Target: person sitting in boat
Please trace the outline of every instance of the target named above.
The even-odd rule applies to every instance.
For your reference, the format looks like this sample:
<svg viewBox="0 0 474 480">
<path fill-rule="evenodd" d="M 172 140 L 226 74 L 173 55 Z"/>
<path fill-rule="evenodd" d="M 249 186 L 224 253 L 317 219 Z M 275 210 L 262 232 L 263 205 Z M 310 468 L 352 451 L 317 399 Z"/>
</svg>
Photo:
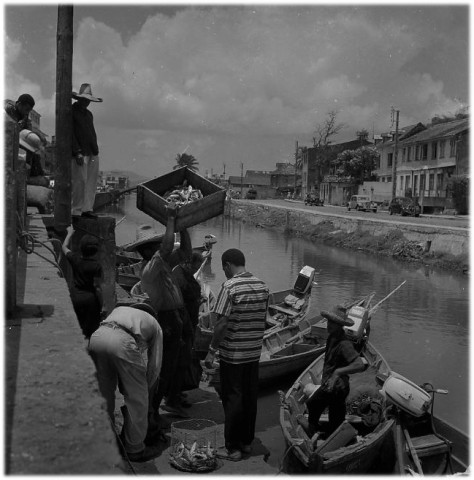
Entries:
<svg viewBox="0 0 474 480">
<path fill-rule="evenodd" d="M 352 343 L 346 336 L 343 327 L 351 326 L 355 323 L 347 317 L 345 309 L 338 308 L 333 312 L 321 311 L 321 315 L 327 319 L 327 330 L 329 334 L 326 345 L 325 356 L 321 384 L 319 388 L 311 382 L 305 386 L 304 393 L 306 397 L 305 401 L 309 414 L 307 424 L 303 416 L 298 419 L 309 435 L 313 436 L 318 430 L 318 422 L 323 411 L 328 407 L 329 413 L 328 437 L 344 421 L 346 413 L 346 399 L 350 391 L 349 382 L 349 375 L 365 370 L 365 365 Z"/>
</svg>

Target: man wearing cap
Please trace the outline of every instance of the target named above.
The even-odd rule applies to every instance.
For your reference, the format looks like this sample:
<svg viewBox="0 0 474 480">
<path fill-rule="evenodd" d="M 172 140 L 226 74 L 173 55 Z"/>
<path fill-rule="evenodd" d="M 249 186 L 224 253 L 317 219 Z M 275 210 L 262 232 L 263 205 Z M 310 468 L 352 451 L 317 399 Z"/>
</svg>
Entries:
<svg viewBox="0 0 474 480">
<path fill-rule="evenodd" d="M 155 449 L 145 445 L 154 441 L 159 428 L 153 422 L 151 411 L 151 398 L 160 374 L 162 359 L 163 340 L 161 328 L 156 320 L 156 313 L 148 302 L 129 305 L 116 307 L 93 334 L 90 339 L 88 350 L 96 366 L 99 388 L 106 401 L 108 413 L 113 424 L 115 425 L 115 393 L 117 386 L 124 397 L 125 407 L 121 408 L 124 422 L 120 439 L 123 446 L 123 452 L 130 461 L 141 462 L 147 461 L 158 455 Z"/>
<path fill-rule="evenodd" d="M 97 181 L 99 170 L 99 151 L 92 112 L 87 108 L 91 102 L 102 102 L 102 98 L 92 96 L 91 84 L 82 84 L 78 93 L 72 91 L 72 97 L 77 100 L 72 106 L 73 133 L 72 144 L 72 154 L 73 158 L 71 174 L 72 188 L 72 216 L 82 216 L 90 218 L 98 218 L 93 213 L 93 208 L 97 185 Z"/>
<path fill-rule="evenodd" d="M 355 373 L 363 371 L 365 366 L 361 358 L 355 349 L 353 344 L 345 335 L 343 326 L 351 326 L 355 323 L 348 318 L 344 309 L 338 308 L 335 312 L 321 311 L 321 315 L 327 319 L 327 330 L 329 334 L 326 345 L 321 385 L 318 389 L 312 384 L 305 386 L 306 404 L 309 412 L 308 425 L 304 425 L 304 418 L 297 419 L 308 431 L 311 436 L 318 430 L 319 419 L 324 410 L 329 406 L 329 415 L 328 436 L 345 420 L 346 408 L 345 402 L 350 390 L 349 383 L 349 375 Z"/>
<path fill-rule="evenodd" d="M 69 248 L 70 241 L 74 232 L 73 226 L 69 226 L 62 247 L 63 252 L 72 268 L 73 276 L 73 285 L 71 289 L 71 298 L 77 318 L 85 338 L 88 339 L 98 327 L 101 321 L 102 297 L 101 288 L 102 268 L 96 257 L 99 247 L 98 241 L 97 237 L 87 234 L 82 237 L 80 241 L 80 253 L 73 253 Z"/>
<path fill-rule="evenodd" d="M 32 130 L 32 124 L 29 118 L 29 114 L 35 105 L 35 101 L 31 95 L 26 93 L 19 96 L 16 102 L 14 102 L 11 100 L 5 100 L 4 108 L 6 112 L 12 119 L 18 123 L 20 131 L 24 129 Z"/>
</svg>

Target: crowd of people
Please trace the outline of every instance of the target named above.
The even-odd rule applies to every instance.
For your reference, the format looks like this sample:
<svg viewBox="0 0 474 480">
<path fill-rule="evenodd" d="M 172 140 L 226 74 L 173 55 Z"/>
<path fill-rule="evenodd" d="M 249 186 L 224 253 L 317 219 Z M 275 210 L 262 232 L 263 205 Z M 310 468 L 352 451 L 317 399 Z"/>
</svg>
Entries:
<svg viewBox="0 0 474 480">
<path fill-rule="evenodd" d="M 199 386 L 201 367 L 193 349 L 201 299 L 201 284 L 193 277 L 203 261 L 202 255 L 192 249 L 189 233 L 185 228 L 179 232 L 179 246 L 175 242 L 176 206 L 170 202 L 167 206 L 167 221 L 165 233 L 159 233 L 148 226 L 140 229 L 136 240 L 128 245 L 124 250 L 136 252 L 143 258 L 135 267 L 140 301 L 118 305 L 110 312 L 104 312 L 100 286 L 103 274 L 97 255 L 99 248 L 98 238 L 93 235 L 81 235 L 78 252 L 71 251 L 70 244 L 75 231 L 71 224 L 61 247 L 72 269 L 71 299 L 78 321 L 88 345 L 88 350 L 96 368 L 100 392 L 106 400 L 107 410 L 115 429 L 115 395 L 117 387 L 125 399 L 121 411 L 124 423 L 118 441 L 122 454 L 131 461 L 144 462 L 157 456 L 156 444 L 162 439 L 163 420 L 159 409 L 183 418 L 190 417 L 183 408 L 191 406 L 185 392 Z M 221 286 L 211 317 L 214 332 L 205 361 L 205 366 L 212 367 L 219 352 L 221 396 L 225 417 L 224 436 L 226 445 L 217 450 L 217 457 L 237 462 L 252 451 L 257 414 L 259 363 L 265 329 L 269 294 L 267 285 L 247 270 L 245 256 L 239 249 L 225 250 L 221 258 L 223 271 L 227 279 Z M 327 320 L 328 335 L 322 385 L 308 384 L 305 389 L 309 418 L 299 420 L 310 436 L 317 430 L 319 417 L 325 408 L 329 407 L 330 434 L 341 424 L 345 416 L 345 400 L 349 392 L 349 374 L 363 370 L 364 366 L 352 344 L 345 336 L 343 327 L 352 324 L 345 311 L 321 312 Z M 87 108 L 91 102 L 102 102 L 101 98 L 93 96 L 90 84 L 83 84 L 77 93 L 73 92 L 72 97 L 77 100 L 72 106 L 73 137 L 72 148 L 72 217 L 98 218 L 92 213 L 99 165 L 99 152 L 92 114 Z M 31 95 L 22 94 L 16 102 L 6 101 L 4 110 L 20 127 L 20 147 L 27 151 L 27 163 L 33 172 L 42 174 L 37 156 L 45 142 L 40 133 L 34 133 L 28 116 L 35 104 Z"/>
</svg>

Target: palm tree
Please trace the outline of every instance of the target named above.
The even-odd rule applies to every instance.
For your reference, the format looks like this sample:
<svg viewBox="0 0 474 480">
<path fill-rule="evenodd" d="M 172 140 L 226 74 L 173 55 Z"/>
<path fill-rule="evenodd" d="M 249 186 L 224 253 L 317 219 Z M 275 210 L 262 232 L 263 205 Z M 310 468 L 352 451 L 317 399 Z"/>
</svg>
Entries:
<svg viewBox="0 0 474 480">
<path fill-rule="evenodd" d="M 186 167 L 190 169 L 191 171 L 196 172 L 199 170 L 198 166 L 197 166 L 199 163 L 193 155 L 185 154 L 187 153 L 183 153 L 181 154 L 177 154 L 176 159 L 176 164 L 173 168 L 174 170 L 182 167 Z"/>
</svg>

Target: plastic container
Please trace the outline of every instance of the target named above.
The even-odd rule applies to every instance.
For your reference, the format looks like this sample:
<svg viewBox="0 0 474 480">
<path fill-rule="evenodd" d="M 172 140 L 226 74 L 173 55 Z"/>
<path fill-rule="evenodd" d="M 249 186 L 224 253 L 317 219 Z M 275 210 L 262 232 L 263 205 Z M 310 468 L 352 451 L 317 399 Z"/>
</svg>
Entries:
<svg viewBox="0 0 474 480">
<path fill-rule="evenodd" d="M 364 331 L 367 326 L 369 320 L 368 315 L 368 311 L 366 308 L 359 306 L 353 306 L 348 312 L 348 316 L 355 324 L 349 327 L 344 327 L 345 332 L 348 338 L 352 340 L 356 340 L 360 339 L 364 335 Z"/>
<path fill-rule="evenodd" d="M 169 172 L 169 173 L 149 181 L 142 183 L 137 186 L 137 208 L 150 216 L 164 225 L 167 223 L 167 215 L 166 208 L 167 202 L 162 196 L 167 192 L 177 186 L 182 185 L 185 180 L 195 189 L 199 189 L 203 196 L 203 198 L 182 206 L 178 208 L 176 219 L 176 231 L 198 224 L 216 216 L 221 215 L 224 211 L 226 193 L 223 189 L 212 182 L 185 167 Z"/>
</svg>

